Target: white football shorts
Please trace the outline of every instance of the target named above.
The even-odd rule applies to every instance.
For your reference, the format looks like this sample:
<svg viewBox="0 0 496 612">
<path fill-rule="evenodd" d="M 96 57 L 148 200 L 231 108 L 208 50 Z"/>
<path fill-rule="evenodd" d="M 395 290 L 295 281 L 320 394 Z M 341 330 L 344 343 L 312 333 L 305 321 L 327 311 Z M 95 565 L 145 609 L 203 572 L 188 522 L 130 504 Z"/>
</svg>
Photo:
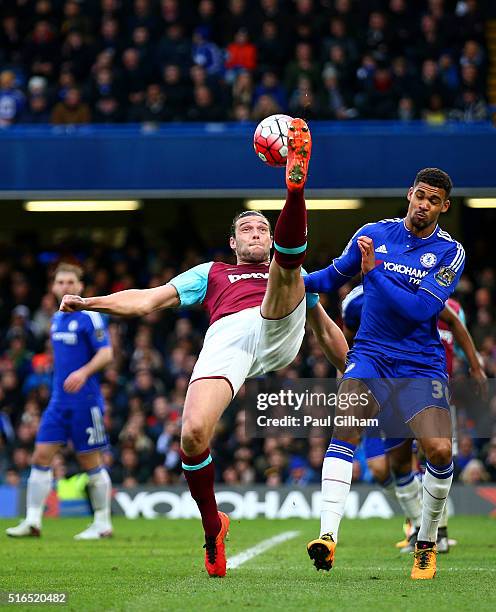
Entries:
<svg viewBox="0 0 496 612">
<path fill-rule="evenodd" d="M 306 313 L 306 301 L 304 297 L 297 307 L 286 317 L 274 320 L 264 318 L 261 314 L 259 306 L 246 309 L 219 319 L 208 329 L 204 340 L 204 344 L 192 373 L 190 384 L 197 380 L 207 378 L 225 378 L 231 386 L 234 397 L 247 378 L 256 377 L 286 367 L 294 360 L 301 346 L 305 331 Z"/>
</svg>

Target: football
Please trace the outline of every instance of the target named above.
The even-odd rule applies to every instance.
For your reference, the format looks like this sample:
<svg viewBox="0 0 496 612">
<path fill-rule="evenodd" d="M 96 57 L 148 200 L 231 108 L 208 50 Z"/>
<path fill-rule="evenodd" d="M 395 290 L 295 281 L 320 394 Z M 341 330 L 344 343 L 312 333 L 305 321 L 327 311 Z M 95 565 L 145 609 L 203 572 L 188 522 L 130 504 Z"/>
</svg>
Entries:
<svg viewBox="0 0 496 612">
<path fill-rule="evenodd" d="M 288 149 L 288 144 L 287 139 L 289 123 L 293 118 L 283 114 L 277 114 L 264 118 L 255 129 L 253 142 L 255 152 L 261 160 L 271 166 L 278 167 L 282 167 L 286 165 Z"/>
</svg>

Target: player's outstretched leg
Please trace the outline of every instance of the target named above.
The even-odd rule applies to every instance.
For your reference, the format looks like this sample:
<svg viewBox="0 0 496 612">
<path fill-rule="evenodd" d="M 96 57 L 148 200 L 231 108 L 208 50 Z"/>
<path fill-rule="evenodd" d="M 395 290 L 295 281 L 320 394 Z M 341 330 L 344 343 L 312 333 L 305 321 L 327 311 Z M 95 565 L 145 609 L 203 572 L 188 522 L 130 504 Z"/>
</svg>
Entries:
<svg viewBox="0 0 496 612">
<path fill-rule="evenodd" d="M 274 231 L 274 256 L 269 269 L 269 277 L 266 292 L 261 309 L 262 316 L 269 320 L 282 319 L 295 310 L 304 298 L 305 291 L 300 269 L 305 257 L 307 245 L 307 215 L 304 192 L 311 152 L 311 137 L 309 129 L 305 121 L 297 118 L 290 122 L 288 133 L 288 155 L 286 169 L 287 196 L 285 204 L 278 218 Z"/>
<path fill-rule="evenodd" d="M 48 466 L 33 464 L 27 484 L 27 512 L 26 517 L 18 526 L 6 529 L 6 534 L 11 537 L 39 537 L 41 534 L 42 518 L 45 502 L 50 492 L 53 479 L 53 474 L 52 469 Z"/>
<path fill-rule="evenodd" d="M 297 118 L 291 121 L 288 132 L 288 155 L 286 167 L 286 174 L 287 196 L 285 205 L 278 218 L 274 233 L 274 258 L 280 267 L 287 270 L 296 270 L 301 266 L 305 258 L 307 242 L 307 214 L 304 196 L 304 187 L 306 182 L 311 154 L 311 137 L 309 129 L 305 121 Z"/>
</svg>

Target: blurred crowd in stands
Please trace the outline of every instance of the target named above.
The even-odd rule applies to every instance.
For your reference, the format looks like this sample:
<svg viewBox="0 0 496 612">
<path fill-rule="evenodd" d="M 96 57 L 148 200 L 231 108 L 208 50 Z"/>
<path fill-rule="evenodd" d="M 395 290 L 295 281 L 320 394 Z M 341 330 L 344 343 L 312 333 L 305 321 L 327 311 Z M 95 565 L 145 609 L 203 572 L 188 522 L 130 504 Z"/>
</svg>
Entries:
<svg viewBox="0 0 496 612">
<path fill-rule="evenodd" d="M 201 306 L 192 309 L 156 312 L 141 319 L 110 319 L 108 323 L 115 360 L 102 374 L 102 388 L 105 400 L 105 424 L 111 443 L 103 457 L 114 484 L 126 487 L 144 484 L 165 485 L 180 482 L 179 435 L 182 409 L 189 378 L 196 360 L 208 322 Z M 30 458 L 41 414 L 49 399 L 53 366 L 49 335 L 52 315 L 59 307 L 50 290 L 53 272 L 59 260 L 74 261 L 64 249 L 47 253 L 31 240 L 0 246 L 0 483 L 25 483 L 29 474 Z M 321 466 L 328 439 L 303 440 L 286 437 L 250 439 L 246 433 L 243 388 L 219 424 L 212 447 L 219 481 L 230 484 L 266 483 L 270 485 L 319 483 Z M 155 286 L 165 283 L 178 273 L 206 259 L 231 261 L 229 251 L 210 253 L 189 246 L 152 248 L 138 232 L 130 232 L 119 250 L 90 241 L 79 243 L 75 252 L 85 271 L 85 295 L 100 295 L 128 288 Z M 456 294 L 465 308 L 468 324 L 490 377 L 496 377 L 495 270 L 487 266 L 477 273 L 465 272 Z M 474 439 L 470 423 L 462 420 L 459 435 L 459 452 L 455 461 L 457 478 L 465 483 L 496 481 L 496 430 L 485 439 Z M 275 375 L 282 381 L 297 377 L 316 378 L 334 377 L 335 373 L 309 329 L 299 355 L 292 365 Z M 69 447 L 58 454 L 53 468 L 57 479 L 78 471 Z M 322 302 L 330 314 L 339 322 L 339 302 L 351 287 L 345 285 L 337 296 L 321 296 Z M 321 266 L 335 253 L 320 253 L 318 261 L 309 256 L 305 267 L 311 270 Z M 355 479 L 371 480 L 360 454 L 355 463 Z M 456 358 L 455 378 L 467 376 L 466 365 Z M 496 416 L 496 404 L 493 398 L 490 409 Z"/>
<path fill-rule="evenodd" d="M 175 121 L 256 121 L 279 111 L 312 119 L 395 119 L 405 121 L 421 119 L 434 123 L 483 120 L 490 117 L 485 94 L 489 59 L 485 42 L 485 21 L 492 7 L 481 0 L 261 0 L 5 0 L 0 3 L 0 127 L 19 123 L 68 125 L 94 123 L 155 123 Z"/>
</svg>

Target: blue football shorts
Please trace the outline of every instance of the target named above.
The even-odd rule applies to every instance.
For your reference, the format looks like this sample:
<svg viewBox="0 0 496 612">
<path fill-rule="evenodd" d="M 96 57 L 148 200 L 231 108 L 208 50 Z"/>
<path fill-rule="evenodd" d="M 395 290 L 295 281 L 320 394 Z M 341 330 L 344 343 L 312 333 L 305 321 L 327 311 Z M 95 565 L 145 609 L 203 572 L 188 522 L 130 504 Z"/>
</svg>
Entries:
<svg viewBox="0 0 496 612">
<path fill-rule="evenodd" d="M 66 444 L 70 439 L 76 452 L 83 453 L 105 448 L 108 443 L 103 421 L 103 398 L 97 398 L 93 401 L 77 401 L 63 400 L 51 401 L 42 415 L 36 439 L 36 443 L 57 443 Z"/>
<path fill-rule="evenodd" d="M 354 379 L 362 381 L 368 388 L 379 406 L 379 432 L 371 437 L 380 437 L 380 431 L 388 438 L 397 439 L 412 437 L 412 432 L 406 424 L 429 406 L 449 411 L 450 394 L 447 374 L 440 363 L 433 366 L 429 366 L 420 362 L 407 359 L 399 359 L 379 354 L 372 354 L 354 349 L 348 355 L 347 366 L 342 380 Z"/>
</svg>

